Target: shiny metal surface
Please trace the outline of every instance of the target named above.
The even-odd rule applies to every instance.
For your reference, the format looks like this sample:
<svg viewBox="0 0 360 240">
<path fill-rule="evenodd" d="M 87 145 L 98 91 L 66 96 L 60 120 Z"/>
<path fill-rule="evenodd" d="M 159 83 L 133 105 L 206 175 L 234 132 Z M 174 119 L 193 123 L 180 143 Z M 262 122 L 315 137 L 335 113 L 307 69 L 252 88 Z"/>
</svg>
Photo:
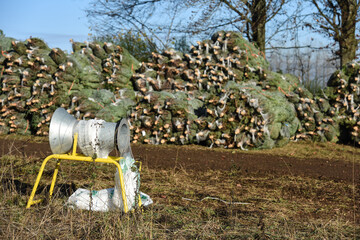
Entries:
<svg viewBox="0 0 360 240">
<path fill-rule="evenodd" d="M 115 133 L 116 123 L 109 123 L 102 120 L 81 120 L 74 130 L 74 132 L 78 132 L 79 136 L 78 141 L 78 145 L 81 151 L 84 155 L 96 158 L 107 158 L 110 152 L 114 149 L 115 145 L 115 136 L 114 138 Z"/>
<path fill-rule="evenodd" d="M 78 121 L 63 108 L 58 108 L 54 113 L 51 119 L 49 131 L 49 139 L 51 151 L 55 154 L 61 154 L 66 153 L 72 148 L 73 140 L 73 130 Z"/>
<path fill-rule="evenodd" d="M 69 152 L 72 147 L 74 134 L 78 132 L 78 146 L 84 155 L 95 158 L 107 158 L 110 152 L 115 148 L 116 143 L 121 157 L 132 156 L 130 144 L 130 130 L 127 118 L 117 123 L 110 123 L 103 120 L 82 120 L 78 121 L 63 108 L 58 108 L 54 113 L 50 123 L 49 138 L 51 150 L 55 154 L 61 154 Z"/>
<path fill-rule="evenodd" d="M 116 123 L 108 122 L 103 121 L 103 122 L 100 127 L 99 130 L 98 134 L 99 144 L 101 147 L 98 151 L 98 156 L 107 156 L 101 158 L 106 158 L 109 154 L 115 147 L 115 137 Z"/>
<path fill-rule="evenodd" d="M 130 144 L 130 128 L 128 123 L 128 119 L 124 118 L 119 122 L 117 130 L 117 147 L 120 153 L 121 158 L 122 157 L 127 157 L 125 156 L 130 155 L 132 158 L 132 154 Z"/>
</svg>

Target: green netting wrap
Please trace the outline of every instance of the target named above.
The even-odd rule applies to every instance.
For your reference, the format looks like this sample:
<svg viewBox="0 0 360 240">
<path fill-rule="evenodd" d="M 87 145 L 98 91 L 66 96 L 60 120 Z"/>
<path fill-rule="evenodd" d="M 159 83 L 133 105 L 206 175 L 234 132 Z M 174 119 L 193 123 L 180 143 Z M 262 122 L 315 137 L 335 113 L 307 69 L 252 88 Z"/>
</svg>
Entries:
<svg viewBox="0 0 360 240">
<path fill-rule="evenodd" d="M 242 59 L 246 60 L 247 64 L 253 66 L 258 66 L 267 69 L 268 67 L 268 63 L 264 57 L 264 53 L 260 52 L 253 44 L 244 39 L 240 33 L 236 32 L 229 32 L 221 31 L 216 33 L 211 37 L 215 45 L 218 43 L 221 45 L 222 54 L 226 55 L 228 51 L 238 52 Z"/>
<path fill-rule="evenodd" d="M 31 38 L 27 39 L 27 48 L 29 49 L 33 48 L 31 49 L 39 49 L 50 50 L 50 49 L 47 45 L 42 39 L 38 38 Z"/>
<path fill-rule="evenodd" d="M 27 53 L 27 48 L 25 43 L 20 41 L 12 41 L 11 44 L 12 42 L 12 46 L 14 50 L 14 51 L 20 55 L 26 55 Z"/>
<path fill-rule="evenodd" d="M 3 51 L 8 51 L 12 49 L 12 41 L 16 41 L 15 39 L 8 37 L 7 38 L 1 29 L 0 32 L 0 50 Z"/>
<path fill-rule="evenodd" d="M 162 119 L 164 114 L 171 117 L 170 128 L 168 121 L 163 121 L 164 130 L 156 126 L 156 137 L 162 137 L 160 143 L 167 142 L 183 144 L 192 143 L 201 143 L 210 146 L 226 147 L 230 148 L 237 147 L 244 149 L 253 148 L 270 148 L 274 146 L 282 146 L 291 140 L 308 139 L 319 141 L 326 139 L 325 133 L 331 141 L 336 141 L 337 134 L 328 134 L 328 129 L 337 124 L 333 117 L 343 113 L 337 105 L 331 106 L 331 98 L 324 91 L 323 96 L 315 96 L 302 86 L 298 77 L 287 74 L 273 73 L 267 69 L 268 64 L 261 54 L 253 45 L 246 42 L 239 34 L 231 32 L 217 32 L 210 40 L 206 40 L 191 48 L 190 54 L 179 54 L 174 51 L 167 50 L 162 54 L 154 53 L 152 61 L 148 63 L 143 63 L 141 67 L 133 76 L 132 80 L 135 89 L 143 95 L 145 101 L 139 100 L 136 116 L 145 118 L 148 123 L 153 118 Z M 171 97 L 163 103 L 155 92 L 161 90 L 170 92 L 176 95 L 175 100 Z M 179 126 L 183 125 L 179 119 L 185 119 L 187 113 L 197 117 L 191 120 L 182 133 Z M 332 92 L 335 100 L 338 96 L 338 89 L 333 87 Z M 134 135 L 140 134 L 141 127 L 137 127 Z M 147 109 L 156 109 L 152 113 Z M 132 119 L 135 125 L 137 119 Z M 196 140 L 191 135 L 198 136 Z M 205 129 L 209 133 L 204 135 Z M 137 140 L 141 137 L 134 136 Z"/>
<path fill-rule="evenodd" d="M 106 58 L 107 58 L 108 55 L 103 48 L 102 44 L 100 45 L 99 43 L 90 43 L 89 46 L 91 48 L 94 55 L 96 57 L 102 60 Z"/>
<path fill-rule="evenodd" d="M 102 90 L 98 90 L 94 91 L 92 95 L 91 94 L 91 98 L 98 102 L 100 102 L 106 105 L 111 103 L 115 103 L 115 99 L 114 95 L 111 91 L 104 89 L 100 89 Z"/>
<path fill-rule="evenodd" d="M 65 63 L 67 61 L 67 57 L 65 53 L 60 49 L 59 48 L 56 48 L 52 49 L 52 50 L 49 55 L 57 65 L 59 65 Z"/>
<path fill-rule="evenodd" d="M 45 42 L 37 38 L 31 38 L 24 42 L 17 41 L 11 38 L 6 38 L 1 32 L 0 43 L 2 53 L 0 57 L 1 85 L 1 100 L 3 109 L 0 121 L 2 133 L 16 133 L 20 134 L 26 130 L 26 134 L 47 135 L 52 112 L 58 107 L 65 107 L 69 113 L 75 114 L 78 119 L 90 117 L 95 117 L 95 113 L 99 112 L 112 104 L 118 104 L 118 100 L 127 96 L 133 100 L 137 99 L 136 93 L 132 90 L 131 75 L 139 66 L 137 61 L 119 46 L 97 43 L 73 43 L 74 53 L 70 55 L 58 48 L 50 49 Z M 103 67 L 103 61 L 112 60 L 111 72 L 107 73 Z M 19 113 L 24 115 L 18 115 L 18 119 L 24 116 L 22 120 L 13 121 L 9 118 Z M 119 112 L 118 116 L 124 116 L 120 106 L 119 111 L 109 110 L 108 115 L 114 112 Z M 118 84 L 114 87 L 109 80 L 112 76 Z M 124 87 L 130 91 L 121 91 Z M 26 127 L 23 123 L 26 118 Z"/>
<path fill-rule="evenodd" d="M 0 132 L 5 134 L 9 133 L 47 135 L 52 112 L 58 107 L 63 107 L 78 119 L 97 118 L 115 122 L 124 117 L 130 117 L 132 141 L 153 144 L 199 144 L 211 147 L 250 149 L 280 147 L 292 140 L 332 141 L 353 142 L 359 145 L 360 125 L 360 65 L 355 62 L 350 63 L 334 73 L 329 80 L 328 85 L 321 93 L 315 96 L 302 85 L 298 77 L 287 74 L 274 73 L 268 69 L 269 65 L 264 56 L 255 46 L 244 39 L 240 33 L 220 31 L 216 33 L 208 40 L 200 41 L 185 54 L 169 48 L 162 53 L 153 53 L 151 61 L 140 63 L 125 49 L 110 43 L 94 42 L 79 43 L 72 41 L 73 53 L 68 54 L 57 48 L 50 49 L 43 40 L 35 38 L 22 42 L 0 35 L 0 45 L 4 53 L 0 56 L 1 86 L 0 100 L 2 105 L 0 121 Z"/>
<path fill-rule="evenodd" d="M 129 99 L 135 102 L 136 102 L 136 97 L 137 93 L 134 90 L 130 89 L 125 88 L 121 89 L 115 92 L 115 97 L 118 99 Z"/>
</svg>

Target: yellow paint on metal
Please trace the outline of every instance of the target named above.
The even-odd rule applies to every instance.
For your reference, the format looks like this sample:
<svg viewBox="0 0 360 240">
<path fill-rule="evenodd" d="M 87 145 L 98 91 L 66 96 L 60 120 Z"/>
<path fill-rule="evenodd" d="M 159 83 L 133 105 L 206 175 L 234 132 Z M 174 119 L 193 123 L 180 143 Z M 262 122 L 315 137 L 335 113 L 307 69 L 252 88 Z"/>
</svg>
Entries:
<svg viewBox="0 0 360 240">
<path fill-rule="evenodd" d="M 140 161 L 136 161 L 137 164 L 139 164 L 139 172 L 141 172 L 142 166 L 142 162 Z"/>
<path fill-rule="evenodd" d="M 53 175 L 53 176 L 50 189 L 49 194 L 50 199 L 51 199 L 53 192 L 54 187 L 55 185 L 56 179 L 58 172 L 58 170 L 60 166 L 60 161 L 62 160 L 58 159 Z"/>
<path fill-rule="evenodd" d="M 74 139 L 73 148 L 72 155 L 75 156 L 76 154 L 77 146 L 78 134 L 77 131 L 74 135 Z"/>
<path fill-rule="evenodd" d="M 30 206 L 39 203 L 44 199 L 37 200 L 33 200 L 43 172 L 46 164 L 51 159 L 58 159 L 53 175 L 52 181 L 49 194 L 51 199 L 53 192 L 59 167 L 62 160 L 68 160 L 88 162 L 94 162 L 109 163 L 113 164 L 117 167 L 119 175 L 120 182 L 122 193 L 122 198 L 124 206 L 124 212 L 126 213 L 128 212 L 127 199 L 125 193 L 125 188 L 122 170 L 118 160 L 124 159 L 121 157 L 117 157 L 109 156 L 105 159 L 106 158 L 96 158 L 94 159 L 91 157 L 76 153 L 78 135 L 77 132 L 74 136 L 74 140 L 72 153 L 66 154 L 53 154 L 45 158 L 41 166 L 38 174 L 28 202 L 26 208 L 30 208 Z M 139 206 L 141 206 L 141 198 L 139 194 Z M 140 165 L 139 169 L 141 169 L 141 161 Z"/>
</svg>

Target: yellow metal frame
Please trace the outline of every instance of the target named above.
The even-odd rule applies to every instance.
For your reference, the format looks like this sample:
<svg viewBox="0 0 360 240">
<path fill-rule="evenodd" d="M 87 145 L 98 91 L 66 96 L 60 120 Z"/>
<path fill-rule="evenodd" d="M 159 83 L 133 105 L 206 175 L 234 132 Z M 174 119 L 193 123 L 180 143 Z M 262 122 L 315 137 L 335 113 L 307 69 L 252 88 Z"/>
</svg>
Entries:
<svg viewBox="0 0 360 240">
<path fill-rule="evenodd" d="M 105 160 L 105 158 L 95 158 L 90 157 L 80 154 L 76 153 L 78 133 L 74 135 L 74 140 L 72 152 L 67 154 L 53 154 L 45 158 L 41 166 L 38 174 L 28 202 L 26 208 L 30 208 L 30 206 L 41 202 L 44 199 L 33 200 L 39 183 L 46 164 L 50 159 L 57 159 L 57 163 L 54 171 L 49 193 L 49 198 L 51 199 L 53 192 L 61 160 L 70 160 L 87 162 L 104 163 L 110 163 L 114 164 L 117 168 L 119 176 L 122 193 L 122 198 L 124 206 L 124 212 L 127 213 L 128 211 L 127 201 L 125 193 L 125 188 L 122 170 L 120 165 L 118 161 L 124 158 L 122 157 L 116 157 L 108 156 Z M 141 199 L 139 194 L 139 206 L 141 206 Z M 140 167 L 141 169 L 141 164 Z"/>
</svg>

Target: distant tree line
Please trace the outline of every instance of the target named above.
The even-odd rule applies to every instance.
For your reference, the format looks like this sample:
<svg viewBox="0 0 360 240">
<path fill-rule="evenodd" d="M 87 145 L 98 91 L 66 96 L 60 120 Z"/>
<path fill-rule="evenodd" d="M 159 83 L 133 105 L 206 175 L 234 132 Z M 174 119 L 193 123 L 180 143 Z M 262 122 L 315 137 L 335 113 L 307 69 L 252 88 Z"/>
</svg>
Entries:
<svg viewBox="0 0 360 240">
<path fill-rule="evenodd" d="M 102 37 L 117 36 L 120 32 L 131 33 L 141 39 L 142 49 L 147 49 L 153 51 L 158 51 L 174 46 L 185 49 L 187 45 L 186 39 L 196 35 L 208 36 L 218 30 L 234 30 L 242 32 L 247 39 L 257 45 L 261 51 L 266 52 L 268 43 L 276 38 L 285 40 L 286 36 L 291 36 L 291 32 L 305 29 L 310 39 L 312 34 L 318 33 L 327 38 L 329 42 L 323 47 L 333 49 L 331 60 L 338 59 L 340 67 L 355 59 L 358 46 L 357 26 L 360 19 L 359 9 L 360 0 L 307 0 L 303 1 L 297 0 L 186 0 L 182 1 L 170 0 L 94 0 L 86 11 L 96 33 Z M 132 36 L 128 35 L 119 39 L 123 41 Z"/>
</svg>

